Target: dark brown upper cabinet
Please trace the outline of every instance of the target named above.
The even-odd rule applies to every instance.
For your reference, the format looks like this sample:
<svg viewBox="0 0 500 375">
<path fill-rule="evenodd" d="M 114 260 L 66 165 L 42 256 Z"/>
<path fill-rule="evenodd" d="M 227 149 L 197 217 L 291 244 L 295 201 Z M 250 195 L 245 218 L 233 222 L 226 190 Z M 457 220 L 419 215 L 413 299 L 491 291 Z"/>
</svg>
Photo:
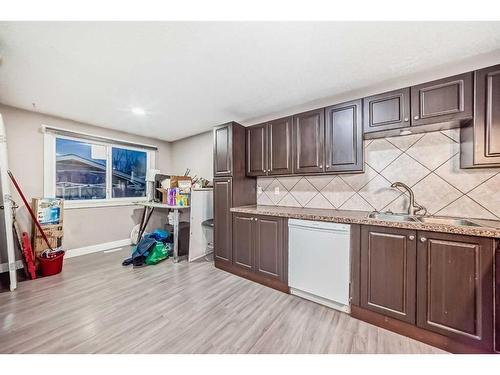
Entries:
<svg viewBox="0 0 500 375">
<path fill-rule="evenodd" d="M 357 100 L 328 107 L 325 110 L 326 123 L 325 128 L 325 172 L 363 171 L 363 164 L 362 115 L 361 108 L 362 104 L 361 100 Z"/>
<path fill-rule="evenodd" d="M 461 168 L 484 167 L 500 167 L 500 64 L 492 67 L 479 70 L 475 72 L 475 99 L 474 120 L 461 129 Z"/>
<path fill-rule="evenodd" d="M 231 124 L 225 124 L 218 127 L 214 128 L 214 138 L 213 142 L 214 152 L 214 177 L 225 176 L 230 176 L 232 173 L 232 128 Z"/>
<path fill-rule="evenodd" d="M 471 119 L 473 114 L 473 72 L 462 74 L 418 85 L 411 87 L 411 125 L 414 126 L 443 123 L 457 122 L 464 120 Z"/>
<path fill-rule="evenodd" d="M 245 173 L 245 128 L 241 125 L 234 122 L 228 123 L 215 127 L 213 131 L 213 151 L 214 177 L 237 176 L 243 176 Z"/>
<path fill-rule="evenodd" d="M 230 176 L 223 178 L 215 178 L 213 183 L 214 205 L 214 256 L 216 261 L 232 262 L 232 231 L 231 214 L 230 209 L 233 204 L 233 188 L 232 184 L 233 180 Z"/>
<path fill-rule="evenodd" d="M 247 162 L 247 168 L 246 172 L 247 176 L 283 175 L 292 173 L 292 151 L 291 147 L 292 141 L 292 117 L 281 118 L 267 123 L 248 127 L 246 132 L 247 136 L 247 154 L 246 158 Z"/>
<path fill-rule="evenodd" d="M 392 91 L 368 97 L 363 99 L 363 112 L 364 110 L 363 123 L 364 133 L 369 133 L 404 128 L 410 126 L 410 88 L 406 88 L 398 90 Z"/>
<path fill-rule="evenodd" d="M 249 176 L 261 176 L 267 173 L 268 158 L 267 157 L 267 124 L 261 124 L 246 128 L 246 150 L 247 154 L 246 161 L 246 174 Z"/>
<path fill-rule="evenodd" d="M 417 326 L 450 337 L 459 342 L 491 351 L 493 350 L 493 281 L 494 239 L 473 237 L 431 232 L 418 232 L 417 295 Z"/>
<path fill-rule="evenodd" d="M 416 232 L 411 230 L 370 226 L 362 226 L 361 231 L 360 302 L 361 307 L 410 323 L 414 324 L 416 305 L 415 301 L 416 291 Z"/>
<path fill-rule="evenodd" d="M 319 109 L 303 113 L 293 116 L 293 173 L 305 173 L 324 172 L 324 108 Z"/>
<path fill-rule="evenodd" d="M 280 119 L 274 120 L 268 123 L 267 129 L 268 131 L 268 174 L 273 175 L 291 174 L 293 170 L 292 169 L 292 117 L 286 117 Z"/>
</svg>

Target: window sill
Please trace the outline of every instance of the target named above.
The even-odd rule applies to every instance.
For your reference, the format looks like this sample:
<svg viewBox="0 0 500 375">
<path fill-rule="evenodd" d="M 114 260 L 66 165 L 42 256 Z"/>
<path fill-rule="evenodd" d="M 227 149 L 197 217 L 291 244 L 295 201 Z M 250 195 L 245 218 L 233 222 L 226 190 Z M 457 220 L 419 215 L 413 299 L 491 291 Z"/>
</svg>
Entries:
<svg viewBox="0 0 500 375">
<path fill-rule="evenodd" d="M 64 209 L 67 210 L 80 209 L 93 208 L 104 207 L 127 206 L 135 206 L 139 202 L 145 202 L 148 200 L 144 198 L 143 199 L 138 198 L 134 199 L 114 200 L 91 201 L 85 202 L 87 201 L 74 201 L 66 200 L 64 203 Z"/>
</svg>

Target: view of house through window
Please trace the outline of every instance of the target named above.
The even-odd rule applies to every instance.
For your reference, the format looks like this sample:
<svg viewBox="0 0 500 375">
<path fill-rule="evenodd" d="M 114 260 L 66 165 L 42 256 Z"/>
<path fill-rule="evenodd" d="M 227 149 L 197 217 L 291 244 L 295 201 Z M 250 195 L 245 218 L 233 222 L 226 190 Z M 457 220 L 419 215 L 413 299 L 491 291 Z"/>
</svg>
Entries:
<svg viewBox="0 0 500 375">
<path fill-rule="evenodd" d="M 92 158 L 92 149 L 94 145 L 78 141 L 61 138 L 56 138 L 56 197 L 68 200 L 106 199 L 106 170 L 107 166 L 106 153 L 98 158 Z"/>
<path fill-rule="evenodd" d="M 112 149 L 112 167 L 113 171 L 112 178 L 112 198 L 123 197 L 142 197 L 146 195 L 145 179 L 147 167 L 147 153 L 142 151 L 133 150 L 114 147 Z"/>
<path fill-rule="evenodd" d="M 56 197 L 63 198 L 67 200 L 89 200 L 136 197 L 144 197 L 146 193 L 146 183 L 145 179 L 149 154 L 145 151 L 85 142 L 85 141 L 56 137 L 56 167 L 55 171 Z M 111 173 L 107 171 L 111 165 Z M 111 176 L 111 182 L 106 180 Z"/>
</svg>

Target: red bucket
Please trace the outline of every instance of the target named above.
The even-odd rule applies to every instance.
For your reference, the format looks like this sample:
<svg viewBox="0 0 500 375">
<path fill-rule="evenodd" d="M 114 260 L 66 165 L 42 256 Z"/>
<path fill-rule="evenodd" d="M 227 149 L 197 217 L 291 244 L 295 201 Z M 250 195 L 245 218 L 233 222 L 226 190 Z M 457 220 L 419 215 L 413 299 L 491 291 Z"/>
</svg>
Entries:
<svg viewBox="0 0 500 375">
<path fill-rule="evenodd" d="M 40 271 L 43 277 L 44 276 L 49 276 L 57 274 L 61 272 L 62 270 L 63 264 L 64 252 L 61 254 L 56 256 L 56 257 L 48 259 L 46 258 L 39 257 L 38 259 L 40 263 Z"/>
</svg>

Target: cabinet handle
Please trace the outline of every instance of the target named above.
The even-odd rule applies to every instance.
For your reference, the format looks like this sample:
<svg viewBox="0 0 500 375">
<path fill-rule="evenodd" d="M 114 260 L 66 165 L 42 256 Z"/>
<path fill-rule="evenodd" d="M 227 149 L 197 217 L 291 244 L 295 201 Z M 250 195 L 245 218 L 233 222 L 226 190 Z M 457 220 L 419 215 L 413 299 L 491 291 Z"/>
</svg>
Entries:
<svg viewBox="0 0 500 375">
<path fill-rule="evenodd" d="M 418 120 L 419 118 L 419 117 L 417 114 L 415 117 L 414 115 L 414 120 Z"/>
<path fill-rule="evenodd" d="M 330 166 L 328 165 L 326 165 L 327 170 Z"/>
<path fill-rule="evenodd" d="M 425 237 L 421 237 L 420 239 L 420 243 L 421 241 L 422 243 L 427 241 L 427 238 Z"/>
<path fill-rule="evenodd" d="M 319 165 L 319 168 L 323 168 L 323 165 Z"/>
<path fill-rule="evenodd" d="M 408 239 L 411 241 L 412 241 L 416 238 L 415 237 L 414 235 L 410 235 L 409 237 L 408 235 Z"/>
<path fill-rule="evenodd" d="M 408 122 L 409 120 L 408 116 L 407 118 L 406 116 L 404 119 L 404 122 Z"/>
</svg>

